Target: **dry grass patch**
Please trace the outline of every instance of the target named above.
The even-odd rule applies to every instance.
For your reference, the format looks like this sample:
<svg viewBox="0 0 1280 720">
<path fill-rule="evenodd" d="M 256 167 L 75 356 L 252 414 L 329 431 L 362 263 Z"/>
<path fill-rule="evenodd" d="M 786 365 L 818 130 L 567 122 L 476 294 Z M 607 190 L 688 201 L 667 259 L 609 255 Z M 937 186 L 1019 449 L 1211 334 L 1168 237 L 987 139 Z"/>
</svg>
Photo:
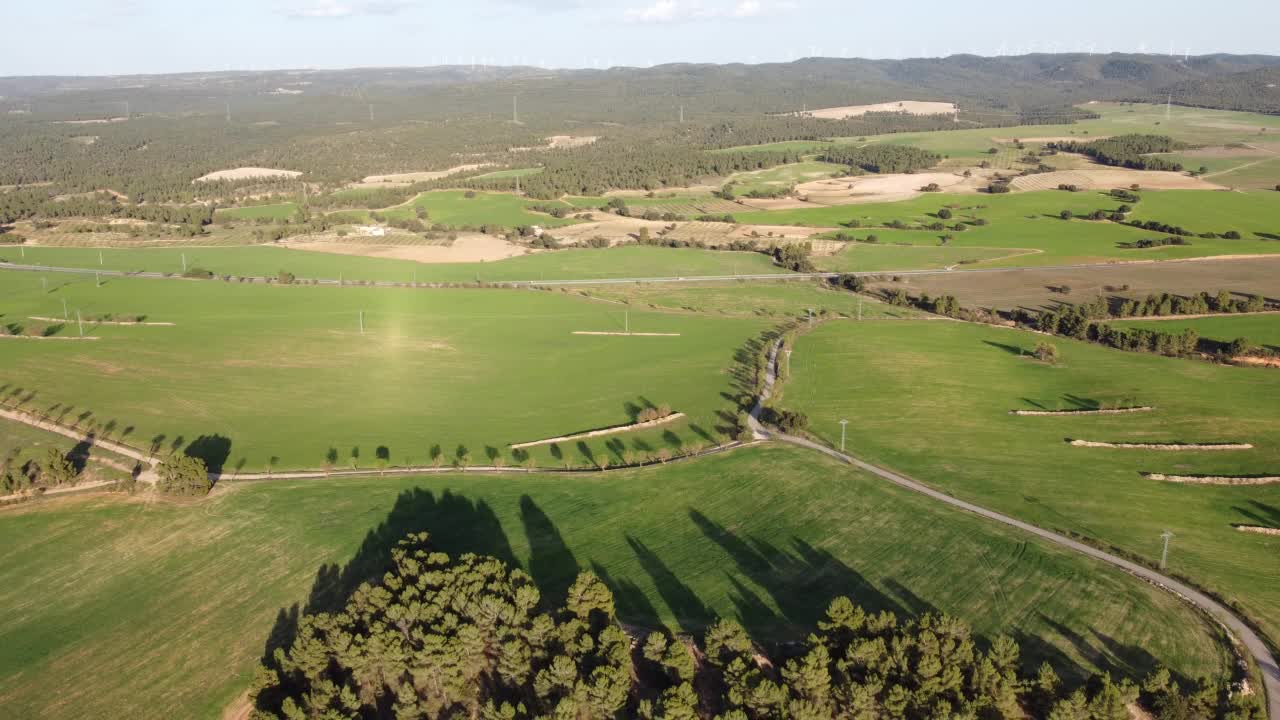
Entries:
<svg viewBox="0 0 1280 720">
<path fill-rule="evenodd" d="M 873 104 L 824 108 L 807 111 L 799 114 L 805 116 L 826 119 L 842 119 L 861 116 L 870 113 L 903 113 L 917 115 L 957 114 L 958 110 L 954 103 L 931 101 L 920 101 L 902 100 Z"/>
<path fill-rule="evenodd" d="M 292 178 L 301 176 L 303 172 L 277 169 L 254 167 L 243 167 L 212 172 L 195 179 L 193 182 L 228 180 L 237 180 L 267 178 Z"/>
</svg>

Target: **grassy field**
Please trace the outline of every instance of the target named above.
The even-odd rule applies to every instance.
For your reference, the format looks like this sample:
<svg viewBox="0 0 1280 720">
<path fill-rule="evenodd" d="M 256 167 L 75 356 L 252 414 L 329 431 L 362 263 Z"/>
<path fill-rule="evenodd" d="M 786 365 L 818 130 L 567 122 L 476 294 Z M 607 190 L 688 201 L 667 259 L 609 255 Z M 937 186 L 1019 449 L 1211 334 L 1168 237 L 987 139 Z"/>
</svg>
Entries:
<svg viewBox="0 0 1280 720">
<path fill-rule="evenodd" d="M 732 393 L 735 350 L 774 323 L 749 318 L 713 318 L 631 310 L 554 292 L 527 290 L 403 290 L 115 279 L 99 288 L 89 278 L 43 291 L 37 275 L 6 272 L 2 300 L 6 317 L 61 316 L 64 298 L 74 319 L 61 334 L 75 334 L 74 315 L 142 314 L 175 327 L 86 326 L 86 334 L 103 338 L 82 343 L 9 341 L 0 346 L 0 384 L 38 394 L 30 407 L 44 409 L 57 403 L 135 428 L 131 441 L 144 448 L 154 436 L 165 435 L 165 444 L 216 435 L 231 439 L 223 461 L 226 470 L 319 467 L 329 447 L 340 451 L 339 465 L 349 464 L 351 448 L 359 448 L 362 467 L 373 467 L 375 447 L 389 447 L 391 465 L 429 465 L 429 448 L 438 444 L 449 463 L 460 445 L 468 449 L 473 464 L 487 464 L 491 452 L 512 463 L 507 445 L 628 423 L 648 402 L 688 414 L 687 420 L 632 435 L 535 449 L 533 459 L 545 465 L 586 464 L 716 442 L 734 412 L 721 393 Z M 573 331 L 623 332 L 628 322 L 632 332 L 679 333 L 679 337 L 574 336 Z"/>
<path fill-rule="evenodd" d="M 221 222 L 239 220 L 255 220 L 263 218 L 274 220 L 286 220 L 292 217 L 299 207 L 296 203 L 289 202 L 279 204 L 218 209 L 215 213 L 215 220 Z"/>
<path fill-rule="evenodd" d="M 1245 238 L 1254 239 L 1261 237 L 1270 240 L 1273 246 L 1280 243 L 1280 193 L 1273 191 L 1258 191 L 1246 193 L 1165 191 L 1142 193 L 1143 200 L 1134 207 L 1133 219 L 1154 220 L 1173 225 L 1180 225 L 1196 233 L 1207 232 L 1221 233 L 1231 230 L 1239 231 Z"/>
<path fill-rule="evenodd" d="M 696 632 L 715 616 L 740 617 L 758 639 L 804 632 L 836 594 L 847 594 L 863 606 L 913 615 L 936 608 L 971 622 L 984 642 L 1003 630 L 1022 642 L 1024 665 L 1052 661 L 1063 675 L 1103 668 L 1120 675 L 1142 675 L 1157 661 L 1186 676 L 1222 672 L 1226 660 L 1200 619 L 1177 600 L 1117 572 L 893 487 L 802 449 L 770 447 L 650 469 L 590 476 L 475 476 L 236 484 L 197 504 L 96 499 L 50 502 L 4 511 L 0 529 L 0 628 L 0 702 L 12 718 L 88 717 L 213 718 L 246 686 L 274 628 L 287 628 L 288 609 L 345 596 L 354 580 L 378 573 L 392 544 L 409 531 L 429 530 L 438 546 L 449 552 L 477 551 L 503 557 L 524 567 L 553 599 L 561 596 L 579 567 L 595 569 L 613 588 L 624 621 Z"/>
<path fill-rule="evenodd" d="M 512 194 L 475 192 L 469 199 L 466 191 L 434 191 L 421 194 L 408 204 L 381 211 L 388 219 L 408 219 L 414 216 L 416 209 L 421 208 L 427 211 L 430 223 L 443 223 L 455 227 L 489 225 L 495 225 L 509 228 L 524 225 L 538 225 L 544 227 L 558 227 L 575 223 L 572 219 L 561 219 L 528 210 L 528 206 L 537 204 L 552 205 L 562 204 L 555 201 L 540 203 L 522 198 Z"/>
<path fill-rule="evenodd" d="M 479 180 L 496 179 L 505 179 L 519 177 L 525 177 L 541 173 L 544 169 L 540 167 L 532 167 L 530 168 L 520 168 L 496 171 L 475 176 L 471 179 Z"/>
<path fill-rule="evenodd" d="M 734 281 L 693 285 L 671 285 L 639 284 L 608 286 L 578 291 L 587 296 L 643 307 L 736 316 L 791 317 L 804 315 L 810 311 L 841 314 L 850 317 L 857 317 L 860 306 L 863 318 L 904 318 L 921 316 L 917 311 L 873 301 L 845 291 L 834 289 L 813 281 L 754 283 Z"/>
<path fill-rule="evenodd" d="M 1174 332 L 1178 332 L 1186 328 L 1194 329 L 1200 337 L 1227 343 L 1242 337 L 1280 352 L 1280 314 L 1261 314 L 1259 315 L 1235 316 L 1228 315 L 1210 318 L 1118 321 L 1110 324 L 1120 327 L 1137 327 Z"/>
<path fill-rule="evenodd" d="M 950 247 L 1001 248 L 1042 252 L 983 263 L 988 266 L 1027 266 L 1119 260 L 1166 260 L 1219 255 L 1280 253 L 1280 242 L 1265 239 L 1259 233 L 1274 232 L 1280 194 L 1185 191 L 1145 191 L 1135 209 L 1135 218 L 1155 219 L 1172 224 L 1187 223 L 1191 230 L 1221 232 L 1237 228 L 1245 237 L 1241 240 L 1189 238 L 1189 245 L 1136 250 L 1122 245 L 1163 235 L 1106 221 L 1092 221 L 1080 218 L 1096 210 L 1114 211 L 1120 204 L 1104 193 L 1048 191 L 990 195 L 931 194 L 908 201 L 740 213 L 734 216 L 742 224 L 836 226 L 856 220 L 862 227 L 846 231 L 859 238 L 875 233 L 882 244 L 900 242 L 936 245 L 941 234 L 951 234 Z M 945 207 L 951 209 L 954 217 L 944 223 L 950 226 L 962 221 L 969 226 L 963 232 L 880 229 L 887 223 L 898 219 L 913 229 L 937 221 L 936 212 Z M 1065 222 L 1058 215 L 1065 210 L 1078 216 Z M 973 225 L 978 218 L 989 223 L 984 226 Z"/>
<path fill-rule="evenodd" d="M 946 491 L 1052 529 L 1079 533 L 1154 563 L 1159 560 L 1161 532 L 1175 533 L 1168 568 L 1236 601 L 1273 638 L 1280 638 L 1280 571 L 1274 539 L 1236 532 L 1233 522 L 1280 526 L 1280 486 L 1238 487 L 1176 485 L 1144 479 L 1139 472 L 1174 472 L 1184 474 L 1275 474 L 1280 468 L 1279 374 L 1269 369 L 1237 368 L 1119 351 L 1057 339 L 1063 359 L 1058 367 L 1021 357 L 1042 338 L 1026 332 L 965 324 L 834 321 L 797 341 L 782 405 L 807 412 L 814 433 L 838 444 L 841 418 L 849 418 L 847 447 L 856 455 L 906 473 Z M 1257 447 L 1251 451 L 1209 453 L 1073 448 L 1063 438 L 1140 442 L 1250 441 Z M 1062 418 L 1010 416 L 1011 409 L 1091 407 L 1094 403 L 1144 404 L 1158 408 L 1151 414 Z"/>
<path fill-rule="evenodd" d="M 733 174 L 727 181 L 734 183 L 733 193 L 743 197 L 753 191 L 771 191 L 788 188 L 800 183 L 847 173 L 848 168 L 844 165 L 815 161 L 808 161 L 777 166 L 763 170 Z"/>
<path fill-rule="evenodd" d="M 765 255 L 757 253 L 633 246 L 604 249 L 575 249 L 531 254 L 494 262 L 427 264 L 404 260 L 323 253 L 275 246 L 219 247 L 188 247 L 103 249 L 29 247 L 21 250 L 0 247 L 0 259 L 17 263 L 124 271 L 182 272 L 184 254 L 188 267 L 200 267 L 221 275 L 252 276 L 274 276 L 283 268 L 302 278 L 406 282 L 453 282 L 457 283 L 649 277 L 785 273 Z"/>
</svg>

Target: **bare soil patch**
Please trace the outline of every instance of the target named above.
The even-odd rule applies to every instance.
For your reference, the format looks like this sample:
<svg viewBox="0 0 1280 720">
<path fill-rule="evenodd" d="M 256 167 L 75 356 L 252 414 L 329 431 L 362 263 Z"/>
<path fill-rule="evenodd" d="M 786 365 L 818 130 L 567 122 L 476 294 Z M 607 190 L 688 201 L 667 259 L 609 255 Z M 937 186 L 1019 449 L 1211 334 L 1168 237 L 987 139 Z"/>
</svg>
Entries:
<svg viewBox="0 0 1280 720">
<path fill-rule="evenodd" d="M 1176 190 L 1180 189 L 1203 190 L 1222 190 L 1226 188 L 1197 177 L 1192 177 L 1183 173 L 1160 171 L 1146 171 L 1098 166 L 1088 168 L 1050 172 L 1015 178 L 1010 185 L 1017 190 L 1034 191 L 1055 189 L 1060 185 L 1067 184 L 1089 189 L 1106 189 L 1136 184 L 1147 189 Z"/>
<path fill-rule="evenodd" d="M 954 103 L 930 101 L 918 101 L 904 100 L 873 104 L 824 108 L 812 110 L 799 114 L 811 117 L 827 119 L 841 119 L 860 116 L 870 113 L 904 113 L 918 115 L 957 114 L 957 109 Z"/>
<path fill-rule="evenodd" d="M 1270 358 L 1247 356 L 1240 356 L 1232 358 L 1232 363 L 1261 367 L 1267 367 L 1280 368 L 1280 358 Z"/>
<path fill-rule="evenodd" d="M 1243 532 L 1273 536 L 1280 536 L 1280 528 L 1273 528 L 1260 526 L 1244 525 L 1235 525 L 1235 530 Z"/>
<path fill-rule="evenodd" d="M 1138 300 L 1151 293 L 1168 292 L 1190 295 L 1207 289 L 1225 288 L 1237 293 L 1260 294 L 1268 298 L 1277 298 L 1276 278 L 1280 276 L 1280 255 L 1251 258 L 1230 256 L 1192 260 L 1124 262 L 1090 267 L 1050 269 L 1031 268 L 991 273 L 956 273 L 902 277 L 902 282 L 874 281 L 871 287 L 876 290 L 902 288 L 914 294 L 927 293 L 932 296 L 954 295 L 966 306 L 997 307 L 1007 310 L 1020 307 L 1035 310 L 1053 307 L 1062 302 L 1075 302 L 1101 294 Z M 1074 289 L 1068 296 L 1056 291 L 1065 286 Z M 1096 262 L 1109 262 L 1109 258 L 1098 258 Z"/>
<path fill-rule="evenodd" d="M 285 247 L 295 250 L 410 260 L 426 264 L 484 262 L 500 260 L 530 253 L 529 249 L 509 242 L 504 239 L 478 233 L 459 235 L 451 246 L 435 245 L 382 245 L 342 242 L 340 238 L 332 241 L 317 240 L 283 243 Z"/>
<path fill-rule="evenodd" d="M 198 178 L 192 182 L 227 180 L 236 180 L 281 177 L 291 178 L 301 176 L 302 172 L 267 168 L 253 167 L 243 167 L 213 172 Z"/>
<path fill-rule="evenodd" d="M 548 145 L 515 147 L 510 148 L 510 152 L 527 152 L 580 147 L 592 144 L 598 140 L 598 136 L 585 136 L 555 135 L 545 138 Z"/>
<path fill-rule="evenodd" d="M 1280 483 L 1280 476 L 1227 476 L 1173 475 L 1158 473 L 1141 473 L 1144 478 L 1160 481 L 1188 484 L 1196 484 L 1234 486 L 1242 486 L 1265 485 Z"/>
<path fill-rule="evenodd" d="M 1072 440 L 1069 444 L 1073 447 L 1102 448 L 1117 448 L 1123 450 L 1170 450 L 1174 451 L 1189 450 L 1253 450 L 1253 445 L 1246 443 L 1124 443 L 1098 442 L 1094 440 Z"/>
<path fill-rule="evenodd" d="M 1027 410 L 1012 410 L 1009 414 L 1019 416 L 1056 416 L 1107 415 L 1124 414 L 1154 411 L 1155 407 L 1147 406 L 1106 409 L 1086 409 L 1047 411 Z"/>
<path fill-rule="evenodd" d="M 797 185 L 795 193 L 797 197 L 807 198 L 807 202 L 800 202 L 797 207 L 807 207 L 815 205 L 838 205 L 905 200 L 923 195 L 921 188 L 935 183 L 942 191 L 950 193 L 976 193 L 989 184 L 989 178 L 994 172 L 974 168 L 970 177 L 965 177 L 962 172 L 926 172 L 910 174 L 896 174 L 874 175 L 818 180 Z"/>
<path fill-rule="evenodd" d="M 367 186 L 388 185 L 392 186 L 409 184 L 434 180 L 458 173 L 479 169 L 491 165 L 486 163 L 460 165 L 440 171 L 433 171 L 411 172 L 369 176 L 364 178 L 358 183 L 353 184 L 352 187 Z"/>
</svg>

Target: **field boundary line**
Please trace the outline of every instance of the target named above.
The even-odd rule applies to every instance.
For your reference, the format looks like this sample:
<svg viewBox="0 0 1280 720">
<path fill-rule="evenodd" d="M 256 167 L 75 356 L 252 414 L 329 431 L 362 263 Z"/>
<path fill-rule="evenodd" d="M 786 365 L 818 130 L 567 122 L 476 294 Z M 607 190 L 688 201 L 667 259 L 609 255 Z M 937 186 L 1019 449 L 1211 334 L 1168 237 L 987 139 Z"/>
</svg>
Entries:
<svg viewBox="0 0 1280 720">
<path fill-rule="evenodd" d="M 513 449 L 520 449 L 555 443 L 602 436 L 607 435 L 659 426 L 685 417 L 684 412 L 676 412 L 656 419 L 643 422 L 609 427 L 553 438 L 508 445 Z"/>
</svg>

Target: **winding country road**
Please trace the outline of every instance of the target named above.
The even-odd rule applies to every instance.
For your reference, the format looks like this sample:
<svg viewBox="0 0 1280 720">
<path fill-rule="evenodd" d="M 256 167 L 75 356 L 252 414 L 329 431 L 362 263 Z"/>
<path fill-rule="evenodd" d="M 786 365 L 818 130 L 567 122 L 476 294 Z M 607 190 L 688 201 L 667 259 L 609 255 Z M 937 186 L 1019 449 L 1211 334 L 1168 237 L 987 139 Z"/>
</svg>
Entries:
<svg viewBox="0 0 1280 720">
<path fill-rule="evenodd" d="M 757 439 L 771 439 L 793 444 L 820 452 L 911 491 L 924 495 L 958 509 L 1019 529 L 1058 546 L 1117 567 L 1183 599 L 1209 614 L 1227 628 L 1254 659 L 1262 674 L 1268 715 L 1273 720 L 1280 720 L 1280 666 L 1260 636 L 1242 619 L 1216 600 L 1188 585 L 1152 569 L 1029 523 L 951 496 L 904 476 L 861 460 L 816 442 L 767 429 L 760 421 L 764 405 L 772 395 L 778 373 L 778 355 L 786 339 L 779 339 L 771 348 L 767 356 L 764 388 L 749 416 L 753 432 Z"/>
</svg>

